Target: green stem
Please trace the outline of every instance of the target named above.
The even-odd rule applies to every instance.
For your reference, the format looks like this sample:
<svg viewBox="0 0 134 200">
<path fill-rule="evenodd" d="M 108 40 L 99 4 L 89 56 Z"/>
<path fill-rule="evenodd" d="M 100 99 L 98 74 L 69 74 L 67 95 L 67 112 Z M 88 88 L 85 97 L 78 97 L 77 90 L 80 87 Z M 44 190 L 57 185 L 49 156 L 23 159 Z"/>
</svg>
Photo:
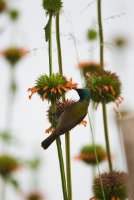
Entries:
<svg viewBox="0 0 134 200">
<path fill-rule="evenodd" d="M 105 195 L 104 189 L 101 176 L 99 165 L 99 162 L 96 149 L 95 144 L 94 135 L 92 126 L 89 114 L 88 112 L 88 118 L 90 126 L 91 133 L 92 139 L 93 144 L 94 148 L 95 157 L 97 165 L 97 168 L 100 180 L 102 193 L 103 197 L 103 200 L 106 200 Z"/>
<path fill-rule="evenodd" d="M 64 166 L 63 154 L 62 151 L 60 137 L 56 139 L 57 150 L 58 154 L 60 169 L 61 178 L 62 186 L 63 196 L 64 200 L 68 200 L 67 197 L 66 181 Z M 51 76 L 52 74 L 52 16 L 50 16 L 50 30 L 49 41 L 48 45 L 49 53 L 49 72 Z M 56 111 L 56 107 L 55 102 L 51 102 L 52 110 L 52 112 L 55 112 Z M 53 125 L 55 126 L 55 118 L 53 121 Z"/>
<path fill-rule="evenodd" d="M 62 59 L 61 47 L 60 36 L 60 31 L 59 18 L 59 14 L 57 14 L 56 19 L 56 37 L 57 45 L 58 53 L 58 57 L 59 71 L 62 75 L 63 74 Z"/>
<path fill-rule="evenodd" d="M 68 132 L 69 133 L 65 133 L 65 139 L 66 153 L 66 167 L 67 181 L 68 195 L 68 200 L 72 200 L 72 185 L 71 170 L 71 165 L 70 150 L 70 133 Z"/>
<path fill-rule="evenodd" d="M 50 15 L 50 28 L 49 41 L 48 47 L 49 55 L 49 74 L 52 75 L 52 15 Z"/>
<path fill-rule="evenodd" d="M 112 171 L 113 170 L 111 158 L 111 153 L 110 148 L 109 137 L 108 130 L 107 115 L 106 105 L 104 102 L 102 105 L 103 113 L 103 117 L 104 129 L 105 137 L 106 147 L 108 160 L 109 166 L 109 170 Z"/>
<path fill-rule="evenodd" d="M 72 200 L 72 186 L 71 171 L 70 150 L 70 133 L 68 132 L 66 133 L 65 134 L 65 138 L 66 154 L 66 168 L 67 182 L 68 196 L 68 200 Z M 59 14 L 57 14 L 56 19 L 56 39 L 57 43 L 58 57 L 59 71 L 62 75 L 63 74 L 62 59 L 61 47 L 60 38 L 60 31 L 59 18 Z M 65 97 L 63 97 L 63 100 L 65 100 Z"/>
<path fill-rule="evenodd" d="M 66 179 L 65 175 L 64 164 L 63 155 L 61 145 L 60 137 L 59 136 L 56 140 L 56 142 L 58 154 L 60 169 L 61 176 L 62 188 L 64 200 L 68 200 L 67 195 Z M 56 110 L 56 106 L 55 102 L 52 102 L 51 106 L 52 104 L 52 112 L 55 112 Z M 56 126 L 55 123 L 55 119 L 54 122 L 54 126 Z"/>
<path fill-rule="evenodd" d="M 102 19 L 101 4 L 101 0 L 98 0 L 98 7 L 97 5 L 98 9 L 98 19 L 99 31 L 100 45 L 100 65 L 103 70 L 104 66 L 104 41 L 103 32 Z"/>
<path fill-rule="evenodd" d="M 111 158 L 110 148 L 109 139 L 108 126 L 107 119 L 107 115 L 106 104 L 104 101 L 102 104 L 103 117 L 104 129 L 105 137 L 106 147 L 108 160 L 109 166 L 109 170 L 111 171 L 113 170 Z M 101 0 L 98 0 L 98 20 L 99 30 L 100 46 L 100 64 L 102 70 L 104 67 L 104 41 L 103 32 L 102 19 L 101 4 Z"/>
</svg>

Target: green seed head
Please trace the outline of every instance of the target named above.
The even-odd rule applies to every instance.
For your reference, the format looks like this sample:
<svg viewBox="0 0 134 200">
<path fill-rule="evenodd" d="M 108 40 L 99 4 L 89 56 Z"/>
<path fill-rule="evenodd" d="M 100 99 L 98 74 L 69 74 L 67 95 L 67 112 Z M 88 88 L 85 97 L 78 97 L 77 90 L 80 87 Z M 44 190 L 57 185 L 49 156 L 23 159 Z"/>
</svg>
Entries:
<svg viewBox="0 0 134 200">
<path fill-rule="evenodd" d="M 47 16 L 48 15 L 50 14 L 55 16 L 56 15 L 60 13 L 62 9 L 62 4 L 63 4 L 61 0 L 43 0 L 43 7 L 46 12 Z"/>
<path fill-rule="evenodd" d="M 105 173 L 101 174 L 101 178 L 103 186 L 105 197 L 106 200 L 118 199 L 122 200 L 126 200 L 128 196 L 128 175 L 124 172 L 120 172 L 112 171 L 114 172 Z M 100 177 L 96 177 L 98 178 L 95 178 L 93 186 L 93 191 L 96 198 L 100 200 L 103 200 L 103 197 L 101 184 Z"/>
<path fill-rule="evenodd" d="M 96 159 L 95 150 L 96 148 L 96 151 L 99 164 L 100 163 L 106 159 L 106 153 L 103 147 L 99 145 L 94 145 L 96 146 L 92 145 L 86 145 L 82 147 L 80 151 L 80 155 L 79 155 L 81 160 L 87 164 L 94 165 L 98 164 L 96 163 Z"/>
<path fill-rule="evenodd" d="M 106 71 L 102 70 L 95 73 L 89 73 L 88 75 L 89 77 L 86 82 L 87 89 L 88 87 L 91 92 L 91 98 L 94 102 L 99 103 L 105 102 L 106 103 L 114 102 L 117 98 L 118 99 L 121 93 L 121 83 L 118 76 L 114 73 L 109 72 L 111 71 Z"/>
</svg>

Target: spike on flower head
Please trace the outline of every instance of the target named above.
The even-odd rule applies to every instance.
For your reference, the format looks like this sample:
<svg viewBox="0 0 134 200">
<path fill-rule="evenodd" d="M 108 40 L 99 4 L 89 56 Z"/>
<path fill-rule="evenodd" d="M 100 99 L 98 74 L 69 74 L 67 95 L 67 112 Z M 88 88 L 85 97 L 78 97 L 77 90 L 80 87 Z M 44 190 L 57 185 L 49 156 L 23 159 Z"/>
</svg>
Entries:
<svg viewBox="0 0 134 200">
<path fill-rule="evenodd" d="M 86 81 L 86 86 L 91 92 L 91 99 L 96 103 L 100 103 L 104 102 L 106 103 L 115 102 L 119 97 L 121 93 L 121 83 L 118 76 L 114 73 L 109 72 L 111 71 L 100 70 L 100 71 L 93 73 L 88 74 L 88 79 Z"/>
<path fill-rule="evenodd" d="M 47 16 L 48 15 L 50 14 L 55 16 L 56 15 L 60 13 L 62 8 L 62 4 L 63 4 L 61 0 L 43 0 L 43 7 L 46 12 Z"/>
<path fill-rule="evenodd" d="M 127 199 L 128 195 L 128 175 L 124 172 L 112 171 L 114 172 L 105 173 L 101 174 L 101 180 L 100 182 L 100 177 L 95 178 L 93 186 L 93 191 L 96 198 L 97 199 L 103 199 L 102 189 L 101 182 L 102 181 L 105 197 L 106 200 L 123 200 Z"/>
<path fill-rule="evenodd" d="M 20 165 L 17 159 L 11 156 L 7 155 L 0 155 L 0 175 L 3 177 L 5 177 L 16 171 L 20 166 Z"/>
<path fill-rule="evenodd" d="M 100 163 L 105 160 L 106 160 L 106 153 L 104 149 L 104 148 L 99 145 L 86 145 L 82 147 L 80 151 L 80 154 L 78 156 L 74 157 L 79 160 L 82 160 L 84 163 L 92 165 L 96 165 L 97 164 L 96 161 L 95 148 L 96 150 L 98 161 Z"/>
<path fill-rule="evenodd" d="M 39 95 L 42 99 L 43 100 L 45 99 L 49 101 L 54 101 L 58 100 L 65 95 L 66 92 L 74 88 L 77 88 L 77 84 L 76 83 L 72 83 L 72 79 L 69 80 L 69 81 L 62 75 L 58 73 L 57 74 L 53 74 L 50 76 L 45 75 L 47 74 L 42 75 L 36 80 L 36 84 L 33 88 L 29 88 L 27 91 L 32 93 L 29 95 L 30 100 L 34 93 L 38 93 Z"/>
<path fill-rule="evenodd" d="M 0 55 L 4 56 L 7 61 L 13 66 L 15 66 L 21 58 L 25 56 L 28 52 L 29 51 L 24 50 L 26 49 L 15 47 L 10 47 L 6 49 L 5 50 L 0 52 Z"/>
</svg>

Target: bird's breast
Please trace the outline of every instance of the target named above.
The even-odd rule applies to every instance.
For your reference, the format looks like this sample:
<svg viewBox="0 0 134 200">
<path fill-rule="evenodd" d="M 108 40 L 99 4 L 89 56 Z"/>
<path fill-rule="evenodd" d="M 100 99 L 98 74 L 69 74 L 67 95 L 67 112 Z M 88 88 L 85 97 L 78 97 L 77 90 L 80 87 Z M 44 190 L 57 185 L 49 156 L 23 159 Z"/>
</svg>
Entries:
<svg viewBox="0 0 134 200">
<path fill-rule="evenodd" d="M 86 102 L 77 102 L 75 103 L 71 106 L 66 109 L 62 114 L 60 118 L 57 126 L 56 129 L 59 134 L 62 134 L 72 129 L 73 128 L 83 120 L 87 113 L 88 107 L 88 103 Z"/>
</svg>

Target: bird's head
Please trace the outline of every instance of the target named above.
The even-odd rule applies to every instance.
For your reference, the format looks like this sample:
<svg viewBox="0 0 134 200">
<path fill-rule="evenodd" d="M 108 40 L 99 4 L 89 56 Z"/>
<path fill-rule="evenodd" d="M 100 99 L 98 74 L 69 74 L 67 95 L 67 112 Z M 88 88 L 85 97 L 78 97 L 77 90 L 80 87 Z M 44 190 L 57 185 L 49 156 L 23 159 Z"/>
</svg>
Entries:
<svg viewBox="0 0 134 200">
<path fill-rule="evenodd" d="M 88 89 L 84 88 L 76 88 L 73 90 L 77 91 L 78 94 L 80 98 L 80 100 L 88 100 L 89 102 L 91 95 L 91 93 Z"/>
</svg>

